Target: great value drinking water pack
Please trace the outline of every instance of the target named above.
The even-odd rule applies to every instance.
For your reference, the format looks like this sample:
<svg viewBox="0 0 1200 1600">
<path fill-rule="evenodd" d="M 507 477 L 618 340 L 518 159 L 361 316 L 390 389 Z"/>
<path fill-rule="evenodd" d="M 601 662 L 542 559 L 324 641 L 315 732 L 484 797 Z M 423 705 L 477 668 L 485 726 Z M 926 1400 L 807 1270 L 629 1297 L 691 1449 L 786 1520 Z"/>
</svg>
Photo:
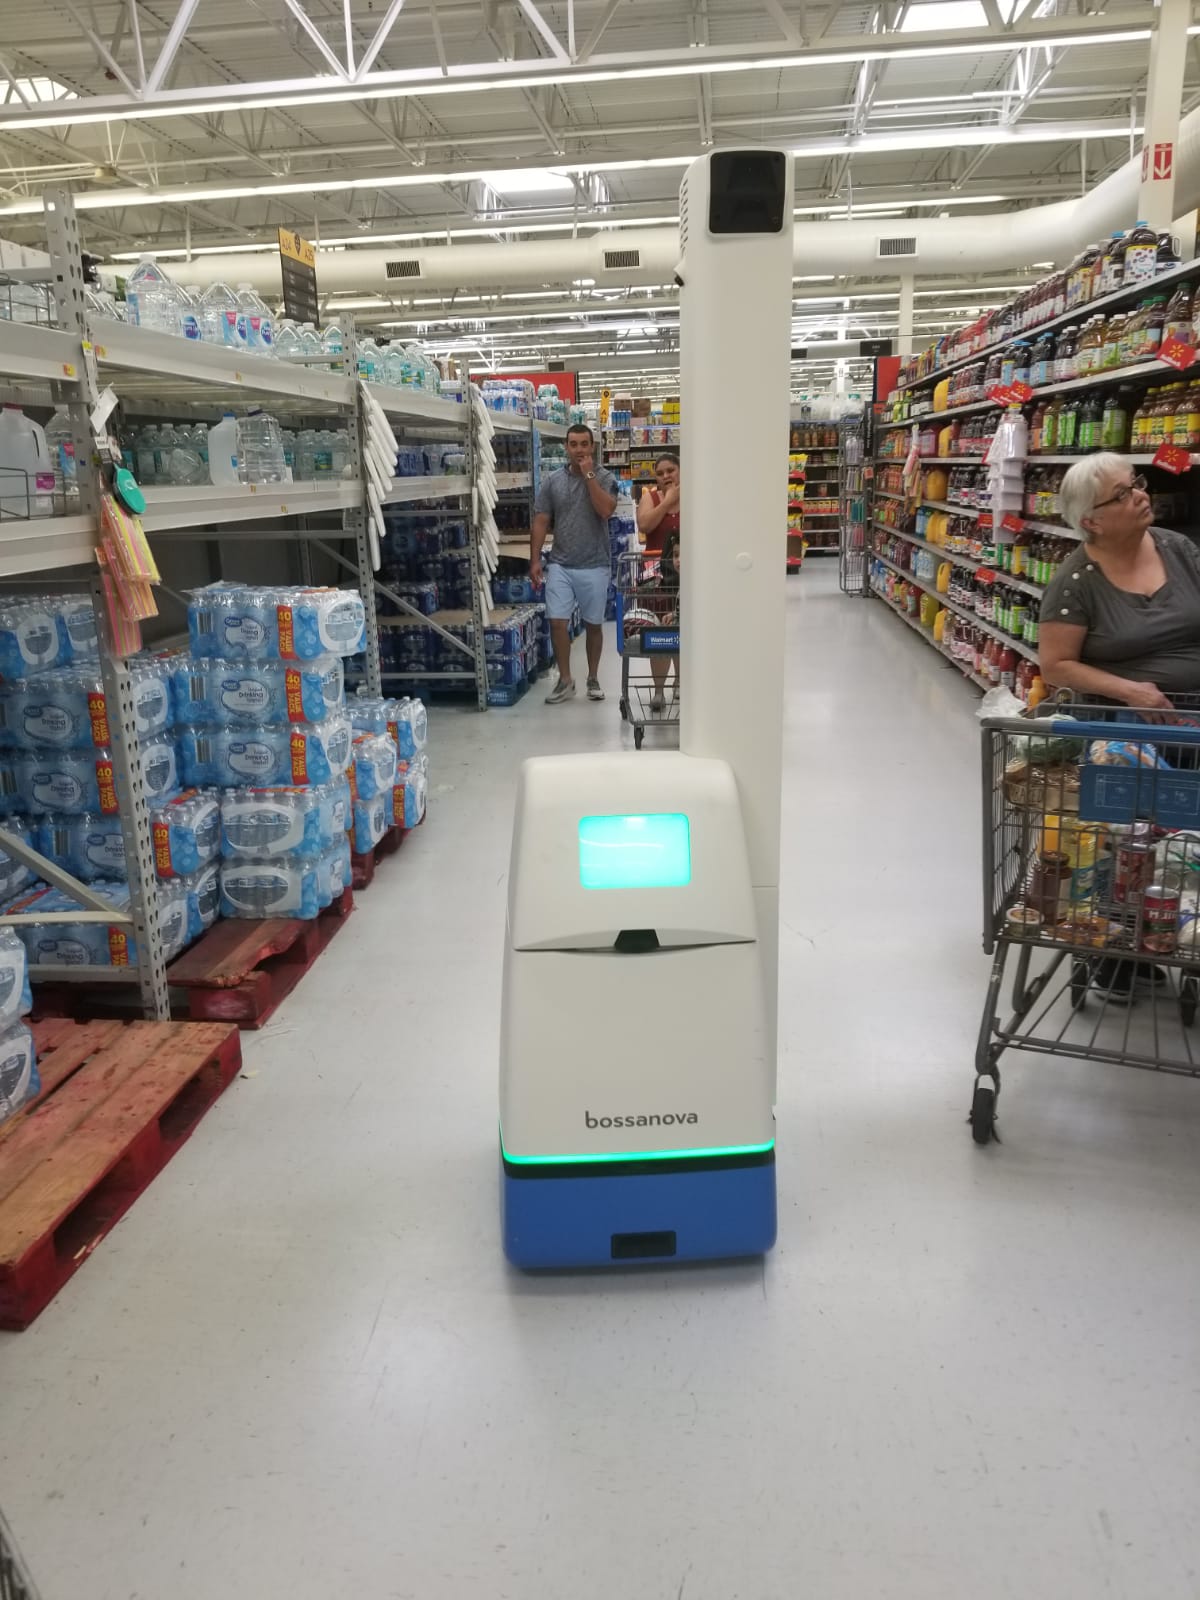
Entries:
<svg viewBox="0 0 1200 1600">
<path fill-rule="evenodd" d="M 116 815 L 104 816 L 95 812 L 76 816 L 46 817 L 35 828 L 35 846 L 41 853 L 76 877 L 86 882 L 101 880 L 122 880 L 126 878 L 126 864 L 120 820 Z"/>
<path fill-rule="evenodd" d="M 32 1032 L 23 1022 L 13 1022 L 0 1035 L 0 1124 L 29 1100 L 39 1094 L 41 1087 L 36 1064 L 36 1053 Z"/>
<path fill-rule="evenodd" d="M 164 960 L 171 961 L 191 940 L 191 916 L 188 887 L 181 879 L 168 882 L 159 881 L 156 886 L 156 903 Z"/>
<path fill-rule="evenodd" d="M 0 595 L 0 676 L 10 679 L 20 679 L 51 668 L 78 663 L 93 663 L 99 658 L 95 616 L 91 600 L 86 596 L 52 596 Z"/>
<path fill-rule="evenodd" d="M 213 790 L 190 789 L 151 809 L 150 820 L 156 872 L 161 879 L 179 878 L 194 873 L 217 856 L 220 848 L 220 798 Z"/>
<path fill-rule="evenodd" d="M 397 781 L 391 793 L 391 806 L 388 824 L 409 828 L 416 827 L 424 817 L 427 797 L 427 759 L 423 754 L 407 764 L 407 769 L 398 775 Z"/>
<path fill-rule="evenodd" d="M 350 887 L 352 879 L 352 865 L 349 839 L 343 834 L 342 839 L 318 858 L 318 878 L 319 898 L 322 906 L 330 904 L 341 895 L 346 888 Z"/>
<path fill-rule="evenodd" d="M 118 808 L 112 753 L 106 749 L 79 751 L 69 750 L 18 752 L 12 759 L 20 808 L 80 815 L 90 812 L 114 817 Z"/>
<path fill-rule="evenodd" d="M 385 733 L 360 735 L 353 741 L 353 792 L 357 798 L 364 801 L 389 794 L 395 782 L 397 759 L 396 745 L 390 735 Z"/>
<path fill-rule="evenodd" d="M 390 796 L 382 795 L 368 800 L 359 799 L 354 801 L 352 809 L 353 825 L 353 850 L 359 854 L 367 854 L 378 844 L 391 825 Z"/>
<path fill-rule="evenodd" d="M 0 1028 L 6 1028 L 20 1016 L 27 1013 L 33 1005 L 29 981 L 27 952 L 24 945 L 11 928 L 0 928 Z"/>
<path fill-rule="evenodd" d="M 0 905 L 34 881 L 34 874 L 26 865 L 7 853 L 3 848 L 3 840 L 0 836 Z M 3 817 L 2 829 L 27 844 L 37 848 L 33 826 L 28 820 L 18 816 Z"/>
<path fill-rule="evenodd" d="M 219 915 L 220 903 L 220 859 L 215 858 L 204 866 L 178 880 L 186 892 L 188 913 L 188 938 L 189 942 L 211 927 Z"/>
<path fill-rule="evenodd" d="M 293 662 L 179 658 L 172 675 L 176 714 L 180 723 L 202 724 L 321 722 L 338 710 L 344 698 L 344 671 L 341 657 L 325 654 L 305 662 Z"/>
<path fill-rule="evenodd" d="M 406 697 L 397 699 L 357 695 L 347 699 L 346 709 L 356 733 L 365 734 L 389 733 L 395 742 L 399 758 L 403 760 L 411 759 L 423 750 L 427 741 L 428 721 L 426 708 L 421 700 Z"/>
<path fill-rule="evenodd" d="M 334 588 L 265 588 L 219 582 L 191 593 L 188 618 L 192 654 L 198 658 L 217 657 L 233 661 L 275 659 L 309 661 L 326 654 L 345 656 L 365 649 L 365 611 L 358 593 Z"/>
<path fill-rule="evenodd" d="M 221 824 L 221 854 L 227 859 L 268 859 L 286 856 L 313 859 L 345 837 L 348 813 L 349 785 L 344 776 L 325 785 L 310 787 L 277 787 L 237 789 L 223 794 L 220 802 Z"/>
<path fill-rule="evenodd" d="M 257 919 L 280 916 L 308 919 L 316 917 L 321 907 L 321 884 L 317 858 L 308 859 L 295 856 L 282 856 L 265 861 L 249 860 L 223 860 L 220 871 L 221 914 L 226 917 Z"/>
<path fill-rule="evenodd" d="M 339 713 L 318 724 L 209 727 L 180 729 L 179 748 L 185 782 L 194 787 L 305 785 L 323 783 L 344 772 L 349 762 L 352 732 L 348 717 Z"/>
<path fill-rule="evenodd" d="M 25 946 L 30 963 L 75 966 L 127 966 L 136 962 L 136 948 L 129 924 L 84 923 L 24 924 L 14 930 Z M 44 887 L 17 898 L 5 907 L 6 912 L 28 914 L 79 911 L 79 903 L 57 889 Z M 97 883 L 92 886 L 119 911 L 128 912 L 130 902 L 127 884 Z"/>
</svg>

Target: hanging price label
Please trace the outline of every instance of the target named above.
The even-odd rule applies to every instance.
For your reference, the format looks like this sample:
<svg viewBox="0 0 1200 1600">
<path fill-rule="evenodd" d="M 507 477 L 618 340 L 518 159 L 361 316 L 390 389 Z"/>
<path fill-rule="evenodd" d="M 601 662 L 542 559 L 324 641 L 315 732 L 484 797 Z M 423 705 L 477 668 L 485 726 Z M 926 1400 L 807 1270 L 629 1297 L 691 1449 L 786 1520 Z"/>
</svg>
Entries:
<svg viewBox="0 0 1200 1600">
<path fill-rule="evenodd" d="M 993 519 L 991 511 L 984 511 L 979 514 L 977 521 L 980 532 L 991 532 L 993 525 Z"/>
<path fill-rule="evenodd" d="M 1017 534 L 1023 531 L 1025 525 L 1021 517 L 1013 513 L 1006 513 L 1002 519 L 1001 526 L 1004 530 Z"/>
<path fill-rule="evenodd" d="M 1179 370 L 1186 370 L 1196 359 L 1196 347 L 1172 336 L 1164 342 L 1158 352 L 1158 360 Z"/>
<path fill-rule="evenodd" d="M 1181 474 L 1188 471 L 1192 464 L 1190 452 L 1185 448 L 1169 444 L 1162 444 L 1156 451 L 1151 464 L 1165 469 L 1175 474 Z"/>
<path fill-rule="evenodd" d="M 986 398 L 993 403 L 1000 405 L 1007 405 L 1011 397 L 1011 390 L 1006 386 L 997 384 L 990 387 L 986 392 Z"/>
<path fill-rule="evenodd" d="M 1033 391 L 1029 384 L 1023 381 L 1015 381 L 1007 391 L 1011 402 L 1018 402 L 1023 404 L 1032 399 Z"/>
</svg>

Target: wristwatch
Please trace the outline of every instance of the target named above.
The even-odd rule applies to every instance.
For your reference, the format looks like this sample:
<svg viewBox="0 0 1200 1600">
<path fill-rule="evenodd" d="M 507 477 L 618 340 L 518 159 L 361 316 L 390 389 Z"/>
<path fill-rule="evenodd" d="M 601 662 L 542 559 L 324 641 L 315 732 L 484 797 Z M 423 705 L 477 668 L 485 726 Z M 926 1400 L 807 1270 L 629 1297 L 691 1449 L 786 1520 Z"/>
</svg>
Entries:
<svg viewBox="0 0 1200 1600">
<path fill-rule="evenodd" d="M 596 472 L 593 470 L 586 473 L 586 478 L 590 480 L 596 478 Z"/>
</svg>

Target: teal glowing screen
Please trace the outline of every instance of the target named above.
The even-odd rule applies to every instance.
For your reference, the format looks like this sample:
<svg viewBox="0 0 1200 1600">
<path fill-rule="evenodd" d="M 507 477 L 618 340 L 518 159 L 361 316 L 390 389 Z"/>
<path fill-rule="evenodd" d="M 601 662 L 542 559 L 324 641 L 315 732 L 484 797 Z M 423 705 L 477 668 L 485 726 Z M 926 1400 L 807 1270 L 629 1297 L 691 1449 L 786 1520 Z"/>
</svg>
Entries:
<svg viewBox="0 0 1200 1600">
<path fill-rule="evenodd" d="M 685 886 L 690 882 L 691 870 L 689 819 L 685 814 L 661 814 L 592 816 L 579 820 L 580 882 L 585 889 L 660 888 Z"/>
</svg>

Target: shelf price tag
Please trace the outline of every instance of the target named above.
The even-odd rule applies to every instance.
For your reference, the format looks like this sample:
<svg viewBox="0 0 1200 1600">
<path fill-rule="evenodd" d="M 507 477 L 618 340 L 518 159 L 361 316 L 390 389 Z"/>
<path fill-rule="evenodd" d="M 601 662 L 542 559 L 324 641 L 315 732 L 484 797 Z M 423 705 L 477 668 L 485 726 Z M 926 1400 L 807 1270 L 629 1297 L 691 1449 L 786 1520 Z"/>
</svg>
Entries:
<svg viewBox="0 0 1200 1600">
<path fill-rule="evenodd" d="M 1021 517 L 1014 513 L 1006 513 L 1003 518 L 1001 524 L 1002 529 L 1017 534 L 1023 531 L 1025 525 Z M 989 524 L 992 516 L 988 512 Z"/>
<path fill-rule="evenodd" d="M 1007 405 L 1011 397 L 1011 390 L 1006 386 L 994 383 L 986 392 L 987 400 L 1000 405 Z"/>
<path fill-rule="evenodd" d="M 983 532 L 991 532 L 993 525 L 993 517 L 991 511 L 981 511 L 978 516 L 977 523 L 979 530 Z"/>
<path fill-rule="evenodd" d="M 1008 391 L 1010 402 L 1014 401 L 1024 404 L 1033 398 L 1033 391 L 1028 383 L 1018 380 L 1012 384 Z"/>
<path fill-rule="evenodd" d="M 1158 351 L 1158 360 L 1179 370 L 1186 370 L 1196 360 L 1197 352 L 1196 347 L 1172 336 L 1164 342 Z"/>
<path fill-rule="evenodd" d="M 1177 475 L 1188 471 L 1192 464 L 1191 454 L 1186 448 L 1170 444 L 1164 444 L 1159 446 L 1152 459 L 1151 465 L 1163 468 Z"/>
</svg>

